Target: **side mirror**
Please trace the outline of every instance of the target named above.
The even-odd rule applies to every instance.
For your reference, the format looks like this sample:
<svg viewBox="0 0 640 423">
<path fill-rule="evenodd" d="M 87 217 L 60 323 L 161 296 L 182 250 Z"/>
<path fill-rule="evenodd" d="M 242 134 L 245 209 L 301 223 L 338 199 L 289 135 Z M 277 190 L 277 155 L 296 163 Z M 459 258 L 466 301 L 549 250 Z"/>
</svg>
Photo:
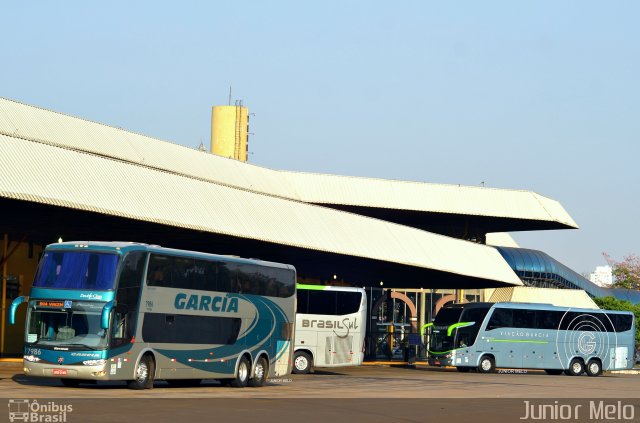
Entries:
<svg viewBox="0 0 640 423">
<path fill-rule="evenodd" d="M 27 297 L 23 296 L 19 296 L 12 301 L 10 308 L 9 318 L 9 322 L 10 326 L 15 324 L 15 316 L 18 306 L 24 302 L 27 301 Z"/>
<path fill-rule="evenodd" d="M 109 327 L 109 319 L 111 311 L 114 306 L 114 301 L 112 300 L 105 304 L 102 310 L 101 317 L 101 329 L 107 330 Z"/>
</svg>

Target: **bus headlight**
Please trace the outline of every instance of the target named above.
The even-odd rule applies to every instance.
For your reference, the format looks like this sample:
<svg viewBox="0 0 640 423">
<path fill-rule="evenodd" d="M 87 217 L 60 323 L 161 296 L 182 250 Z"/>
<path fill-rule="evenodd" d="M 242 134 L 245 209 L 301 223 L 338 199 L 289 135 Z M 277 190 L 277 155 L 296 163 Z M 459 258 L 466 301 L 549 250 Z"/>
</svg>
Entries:
<svg viewBox="0 0 640 423">
<path fill-rule="evenodd" d="M 41 359 L 38 357 L 31 355 L 24 355 L 23 357 L 25 361 L 32 362 L 39 362 Z"/>
<path fill-rule="evenodd" d="M 103 365 L 107 362 L 106 361 L 105 359 L 100 359 L 96 360 L 89 360 L 83 361 L 83 364 L 89 366 L 98 366 Z"/>
</svg>

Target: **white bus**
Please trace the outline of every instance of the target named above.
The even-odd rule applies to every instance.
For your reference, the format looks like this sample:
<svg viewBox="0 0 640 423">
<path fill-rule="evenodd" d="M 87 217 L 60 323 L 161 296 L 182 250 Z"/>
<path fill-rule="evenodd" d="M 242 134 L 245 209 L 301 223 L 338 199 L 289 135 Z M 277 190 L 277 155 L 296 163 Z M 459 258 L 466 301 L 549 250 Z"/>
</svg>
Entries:
<svg viewBox="0 0 640 423">
<path fill-rule="evenodd" d="M 293 373 L 305 374 L 310 372 L 314 367 L 330 367 L 353 366 L 362 364 L 364 353 L 364 339 L 366 331 L 367 303 L 365 290 L 361 288 L 297 284 L 297 305 Z"/>
<path fill-rule="evenodd" d="M 154 379 L 165 380 L 174 385 L 195 385 L 202 379 L 218 379 L 235 387 L 262 386 L 268 378 L 290 374 L 295 305 L 295 269 L 290 265 L 164 248 L 143 244 L 116 242 L 68 242 L 48 245 L 40 262 L 29 300 L 20 296 L 11 304 L 10 323 L 15 322 L 15 312 L 20 303 L 28 302 L 24 352 L 24 367 L 26 375 L 60 379 L 65 386 L 75 386 L 84 381 L 125 380 L 132 389 L 152 388 Z"/>
</svg>

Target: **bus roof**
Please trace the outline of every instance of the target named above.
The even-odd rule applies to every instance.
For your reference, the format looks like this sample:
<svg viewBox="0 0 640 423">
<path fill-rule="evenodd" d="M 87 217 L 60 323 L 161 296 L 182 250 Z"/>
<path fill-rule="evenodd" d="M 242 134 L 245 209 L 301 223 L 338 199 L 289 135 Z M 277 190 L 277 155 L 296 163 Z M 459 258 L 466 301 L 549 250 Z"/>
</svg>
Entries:
<svg viewBox="0 0 640 423">
<path fill-rule="evenodd" d="M 597 313 L 603 311 L 624 314 L 633 313 L 629 311 L 611 310 L 596 309 L 580 308 L 576 308 L 564 306 L 557 306 L 546 303 L 532 303 L 510 302 L 498 302 L 494 303 L 486 302 L 473 302 L 475 303 L 454 304 L 445 306 L 445 308 L 459 308 L 463 309 L 484 307 L 485 308 L 500 308 L 523 309 L 548 310 L 549 311 L 566 311 L 590 313 Z"/>
<path fill-rule="evenodd" d="M 292 265 L 249 258 L 244 258 L 228 255 L 215 254 L 168 248 L 157 245 L 153 245 L 142 243 L 118 241 L 71 241 L 51 244 L 46 247 L 47 250 L 69 250 L 82 249 L 92 251 L 116 251 L 124 253 L 131 251 L 143 251 L 173 255 L 186 255 L 198 258 L 248 264 L 255 264 L 279 268 L 289 269 L 295 271 L 295 267 Z"/>
<path fill-rule="evenodd" d="M 497 302 L 499 303 L 494 303 L 493 308 L 501 308 L 524 309 L 546 310 L 551 311 L 566 311 L 590 313 L 607 312 L 611 312 L 625 314 L 632 313 L 627 311 L 613 310 L 594 309 L 584 308 L 577 308 L 565 306 L 556 306 L 551 304 L 543 303 L 526 303 L 504 302 Z"/>
</svg>

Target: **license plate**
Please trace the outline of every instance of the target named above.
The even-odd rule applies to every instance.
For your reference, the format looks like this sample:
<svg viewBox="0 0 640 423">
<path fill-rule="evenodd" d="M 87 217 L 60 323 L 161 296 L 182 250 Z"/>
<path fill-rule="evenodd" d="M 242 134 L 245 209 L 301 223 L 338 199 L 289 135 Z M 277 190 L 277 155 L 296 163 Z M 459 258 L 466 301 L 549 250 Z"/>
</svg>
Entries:
<svg viewBox="0 0 640 423">
<path fill-rule="evenodd" d="M 67 375 L 67 369 L 54 369 L 53 371 L 53 375 Z"/>
<path fill-rule="evenodd" d="M 441 364 L 440 361 L 435 361 L 434 364 L 436 365 L 440 365 Z"/>
</svg>

